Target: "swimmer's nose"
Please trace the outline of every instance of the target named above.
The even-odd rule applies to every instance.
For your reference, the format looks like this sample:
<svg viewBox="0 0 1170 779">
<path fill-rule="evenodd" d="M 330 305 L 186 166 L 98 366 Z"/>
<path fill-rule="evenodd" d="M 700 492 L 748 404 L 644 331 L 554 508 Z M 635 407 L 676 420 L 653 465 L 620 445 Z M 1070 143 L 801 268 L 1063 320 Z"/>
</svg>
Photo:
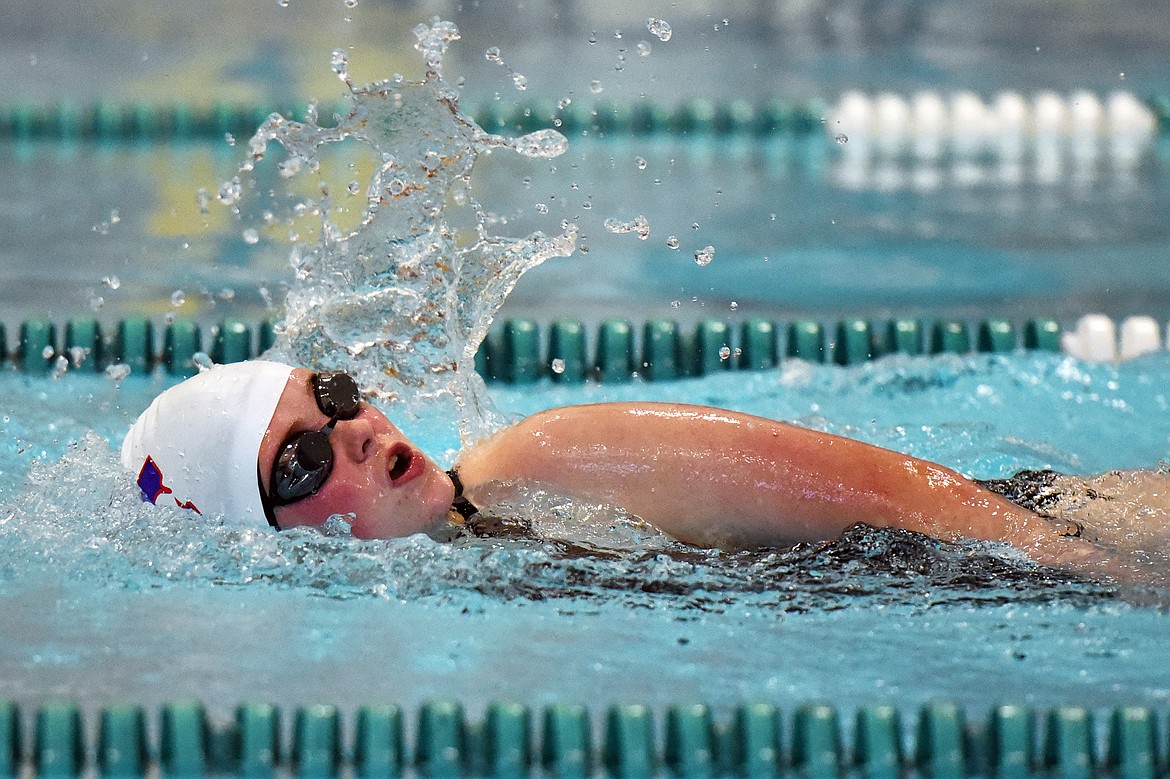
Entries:
<svg viewBox="0 0 1170 779">
<path fill-rule="evenodd" d="M 343 420 L 336 423 L 331 438 L 335 453 L 340 457 L 358 463 L 362 463 L 375 453 L 376 441 L 373 427 L 370 421 L 361 416 L 348 420 Z"/>
</svg>

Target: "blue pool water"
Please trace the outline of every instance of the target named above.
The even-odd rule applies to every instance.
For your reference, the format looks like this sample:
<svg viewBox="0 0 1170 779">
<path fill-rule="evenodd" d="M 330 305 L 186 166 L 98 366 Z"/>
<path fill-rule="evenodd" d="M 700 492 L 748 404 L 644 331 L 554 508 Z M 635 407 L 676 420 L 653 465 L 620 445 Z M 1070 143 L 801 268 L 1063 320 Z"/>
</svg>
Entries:
<svg viewBox="0 0 1170 779">
<path fill-rule="evenodd" d="M 1021 182 L 1003 181 L 994 161 L 982 167 L 982 181 L 956 182 L 956 162 L 893 164 L 905 185 L 886 191 L 872 181 L 862 187 L 847 183 L 858 172 L 839 146 L 821 135 L 756 142 L 745 139 L 573 139 L 567 155 L 544 165 L 499 154 L 480 159 L 474 180 L 477 196 L 508 221 L 509 234 L 555 230 L 563 218 L 578 223 L 587 252 L 549 262 L 524 276 L 502 314 L 597 320 L 607 315 L 679 318 L 812 315 L 1055 316 L 1072 320 L 1089 311 L 1170 319 L 1170 284 L 1164 261 L 1170 230 L 1162 216 L 1170 190 L 1170 140 L 1151 149 L 1134 169 L 1119 169 L 1102 157 L 1087 178 L 1069 161 L 1052 180 L 1039 180 L 1025 159 Z M 241 234 L 252 222 L 232 218 L 218 205 L 201 215 L 195 194 L 201 187 L 213 193 L 238 167 L 241 152 L 225 145 L 136 148 L 30 144 L 20 154 L 0 158 L 0 312 L 10 324 L 31 314 L 92 314 L 111 321 L 128 314 L 264 318 L 280 303 L 288 279 L 287 246 L 246 243 Z M 605 219 L 630 220 L 642 214 L 650 222 L 650 239 L 611 234 L 602 226 Z M 694 250 L 713 245 L 716 259 L 703 268 L 693 261 Z M 940 184 L 924 188 L 911 183 L 924 170 L 937 174 Z M 85 181 L 89 195 L 76 203 L 77 181 Z M 676 252 L 665 245 L 672 234 L 681 242 Z"/>
<path fill-rule="evenodd" d="M 703 700 L 724 708 L 745 697 L 794 702 L 827 698 L 844 707 L 882 701 L 910 708 L 941 696 L 976 709 L 1007 699 L 1045 705 L 1071 700 L 1093 706 L 1166 701 L 1170 684 L 1162 659 L 1168 624 L 1160 593 L 1121 591 L 1034 569 L 1011 550 L 985 546 L 946 547 L 904 534 L 855 531 L 836 544 L 756 556 L 699 553 L 618 529 L 597 533 L 561 525 L 563 537 L 616 552 L 582 557 L 546 543 L 503 540 L 441 545 L 423 538 L 363 543 L 308 534 L 206 528 L 181 512 L 161 513 L 140 504 L 107 443 L 166 380 L 72 375 L 57 381 L 4 373 L 3 396 L 28 399 L 8 411 L 0 516 L 0 584 L 10 636 L 0 657 L 0 695 L 35 701 L 67 695 L 94 706 L 113 698 L 152 703 L 194 694 L 222 713 L 245 697 L 291 703 L 391 699 L 409 704 L 435 696 L 457 696 L 474 709 L 492 699 L 618 701 Z M 774 371 L 661 384 L 492 390 L 502 408 L 520 414 L 563 403 L 640 398 L 713 403 L 794 421 L 914 453 L 981 477 L 1046 466 L 1084 473 L 1111 467 L 1154 467 L 1170 458 L 1170 362 L 1164 354 L 1119 366 L 1089 366 L 1058 355 L 886 358 L 851 369 L 791 362 Z"/>
<path fill-rule="evenodd" d="M 0 591 L 5 640 L 0 652 L 0 699 L 76 698 L 88 708 L 127 698 L 146 705 L 194 695 L 222 715 L 243 698 L 290 704 L 458 697 L 475 713 L 487 700 L 708 702 L 723 710 L 746 697 L 793 703 L 826 698 L 843 707 L 885 701 L 907 708 L 946 697 L 977 711 L 995 702 L 1164 705 L 1168 700 L 1166 592 L 1107 587 L 1035 568 L 1012 550 L 983 545 L 946 546 L 905 534 L 857 529 L 835 544 L 749 555 L 703 553 L 621 526 L 585 529 L 549 506 L 547 525 L 567 542 L 504 539 L 441 544 L 418 538 L 376 542 L 208 526 L 143 506 L 112 452 L 127 424 L 168 381 L 161 376 L 36 378 L 0 371 L 4 439 L 0 446 Z M 976 173 L 945 160 L 850 167 L 846 148 L 818 136 L 777 139 L 577 138 L 567 155 L 548 163 L 494 155 L 476 167 L 475 192 L 518 236 L 574 219 L 589 252 L 550 262 L 521 281 L 504 313 L 601 318 L 871 315 L 1076 317 L 1090 310 L 1170 318 L 1167 143 L 1153 144 L 1133 166 L 1067 165 L 1006 175 L 996 160 L 975 160 Z M 474 100 L 514 99 L 508 72 L 481 58 L 486 45 L 499 45 L 541 98 L 674 101 L 691 95 L 833 97 L 843 90 L 1108 90 L 1125 85 L 1142 95 L 1164 92 L 1165 4 L 1134 2 L 1129 16 L 1084 22 L 1075 6 L 952 2 L 921 5 L 814 3 L 724 21 L 721 7 L 678 13 L 674 42 L 634 56 L 647 11 L 603 4 L 562 19 L 560 5 L 535 3 L 529 26 L 514 24 L 514 10 L 454 9 L 469 37 L 461 62 Z M 864 439 L 987 478 L 1044 466 L 1082 475 L 1110 468 L 1156 468 L 1170 459 L 1170 361 L 1164 353 L 1117 367 L 1032 355 L 890 358 L 850 369 L 791 362 L 775 370 L 670 383 L 491 390 L 502 409 L 517 416 L 559 404 L 636 398 L 712 403 Z M 272 313 L 289 275 L 286 247 L 246 242 L 246 221 L 198 208 L 196 190 L 214 190 L 237 170 L 243 148 L 222 144 L 167 147 L 25 144 L 0 157 L 0 318 L 97 316 L 109 323 L 128 313 L 258 319 Z M 340 87 L 326 67 L 332 45 L 349 45 L 368 79 L 419 64 L 382 41 L 419 21 L 396 8 L 362 1 L 352 19 L 269 3 L 206 32 L 207 3 L 177 4 L 160 24 L 154 4 L 110 0 L 117 29 L 39 3 L 19 11 L 0 34 L 0 54 L 18 76 L 0 86 L 4 99 L 132 100 L 158 92 L 254 101 L 336 95 Z M 652 224 L 648 241 L 605 231 L 604 219 L 643 216 Z M 441 457 L 444 443 L 423 429 L 409 431 Z M 693 263 L 695 248 L 716 246 L 710 266 Z"/>
</svg>

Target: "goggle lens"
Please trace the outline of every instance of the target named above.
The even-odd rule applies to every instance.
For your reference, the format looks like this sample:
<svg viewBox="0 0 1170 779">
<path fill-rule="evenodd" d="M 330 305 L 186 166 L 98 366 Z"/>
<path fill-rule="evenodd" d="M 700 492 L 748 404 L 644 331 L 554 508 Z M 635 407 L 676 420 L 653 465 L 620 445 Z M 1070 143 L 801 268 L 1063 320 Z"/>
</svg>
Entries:
<svg viewBox="0 0 1170 779">
<path fill-rule="evenodd" d="M 334 458 L 329 438 L 337 421 L 351 419 L 360 412 L 361 394 L 356 382 L 350 375 L 340 372 L 321 372 L 313 375 L 312 384 L 315 401 L 320 411 L 330 420 L 321 430 L 296 433 L 283 443 L 274 463 L 270 481 L 270 494 L 266 495 L 261 487 L 261 496 L 269 522 L 273 527 L 277 527 L 274 511 L 275 507 L 292 503 L 316 493 L 324 486 L 332 470 Z"/>
<path fill-rule="evenodd" d="M 314 393 L 318 407 L 330 420 L 350 419 L 358 413 L 361 400 L 361 394 L 356 382 L 350 375 L 342 372 L 316 373 L 313 378 Z"/>
</svg>

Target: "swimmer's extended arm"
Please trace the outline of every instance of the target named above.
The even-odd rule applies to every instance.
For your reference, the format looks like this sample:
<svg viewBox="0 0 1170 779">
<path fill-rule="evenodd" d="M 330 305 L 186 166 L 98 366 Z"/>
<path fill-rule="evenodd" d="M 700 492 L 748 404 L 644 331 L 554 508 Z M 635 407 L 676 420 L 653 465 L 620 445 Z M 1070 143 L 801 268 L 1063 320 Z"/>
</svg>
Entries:
<svg viewBox="0 0 1170 779">
<path fill-rule="evenodd" d="M 611 403 L 554 409 L 534 415 L 475 446 L 461 458 L 458 467 L 469 497 L 489 482 L 516 482 L 542 486 L 578 499 L 615 504 L 690 544 L 731 548 L 831 539 L 855 522 L 913 530 L 947 540 L 970 538 L 1008 542 L 1042 563 L 1092 568 L 1100 550 L 1086 543 L 1061 536 L 1052 524 L 945 467 L 861 442 L 749 415 L 699 406 L 645 403 Z"/>
</svg>

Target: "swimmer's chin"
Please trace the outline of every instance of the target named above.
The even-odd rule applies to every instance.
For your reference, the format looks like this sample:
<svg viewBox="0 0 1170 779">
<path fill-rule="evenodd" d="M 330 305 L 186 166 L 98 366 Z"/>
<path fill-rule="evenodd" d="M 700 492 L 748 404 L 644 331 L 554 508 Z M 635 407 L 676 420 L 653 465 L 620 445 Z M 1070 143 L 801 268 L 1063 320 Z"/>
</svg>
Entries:
<svg viewBox="0 0 1170 779">
<path fill-rule="evenodd" d="M 360 514 L 352 524 L 352 536 L 364 540 L 386 540 L 424 534 L 436 540 L 450 539 L 451 535 L 448 520 L 451 505 L 454 498 L 454 486 L 445 473 L 435 467 L 425 475 L 416 496 L 417 500 L 411 504 L 405 516 L 401 514 L 375 517 L 370 522 L 363 522 Z"/>
</svg>

